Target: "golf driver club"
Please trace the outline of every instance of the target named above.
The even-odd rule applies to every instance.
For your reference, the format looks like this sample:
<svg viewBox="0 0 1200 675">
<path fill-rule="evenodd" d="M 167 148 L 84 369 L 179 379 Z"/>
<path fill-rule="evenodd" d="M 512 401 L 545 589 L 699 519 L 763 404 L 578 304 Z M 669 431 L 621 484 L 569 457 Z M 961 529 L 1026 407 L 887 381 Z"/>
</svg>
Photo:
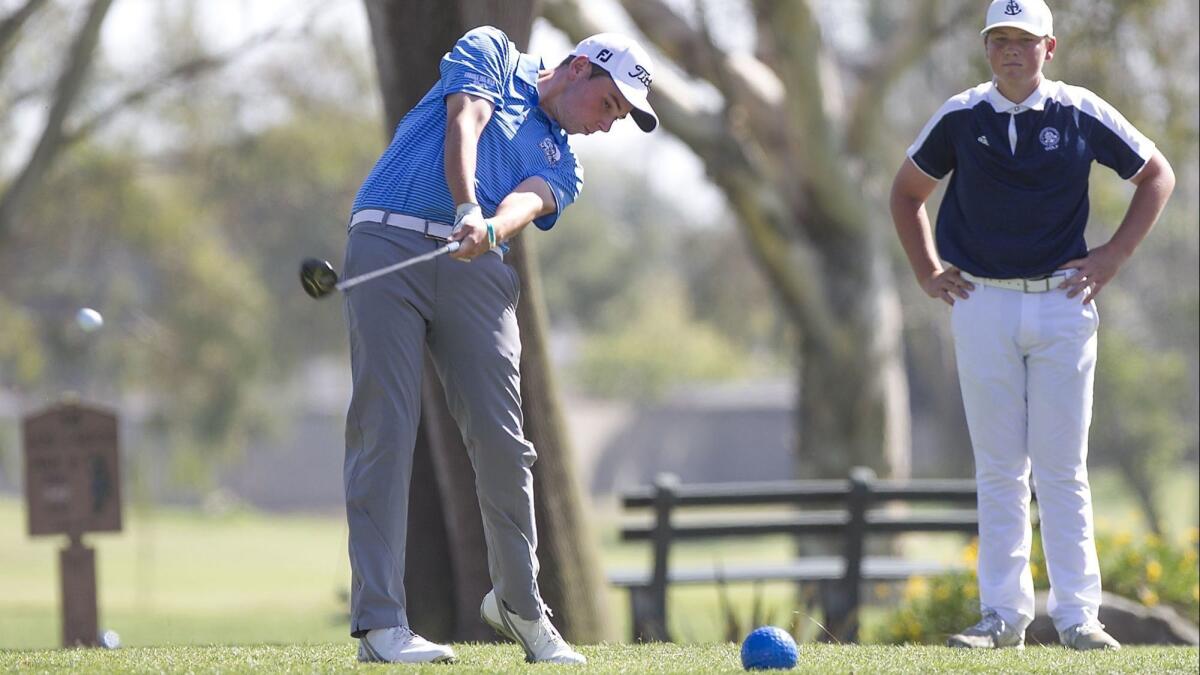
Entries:
<svg viewBox="0 0 1200 675">
<path fill-rule="evenodd" d="M 300 278 L 303 289 L 311 298 L 318 299 L 328 296 L 335 291 L 346 291 L 353 287 L 376 278 L 458 250 L 462 244 L 458 241 L 452 241 L 447 244 L 430 252 L 369 272 L 345 280 L 339 281 L 337 273 L 328 261 L 315 258 L 308 258 L 303 261 L 300 268 Z"/>
</svg>

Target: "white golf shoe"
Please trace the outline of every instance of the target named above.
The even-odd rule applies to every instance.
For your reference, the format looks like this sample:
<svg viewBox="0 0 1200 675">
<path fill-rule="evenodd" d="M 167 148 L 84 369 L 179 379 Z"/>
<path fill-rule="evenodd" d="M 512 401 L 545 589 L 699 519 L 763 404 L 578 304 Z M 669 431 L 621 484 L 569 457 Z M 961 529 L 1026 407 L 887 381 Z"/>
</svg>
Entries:
<svg viewBox="0 0 1200 675">
<path fill-rule="evenodd" d="M 577 652 L 564 640 L 550 621 L 550 610 L 546 607 L 546 613 L 535 620 L 526 620 L 501 605 L 497 598 L 494 589 L 486 594 L 481 604 L 480 613 L 481 619 L 495 630 L 500 635 L 520 644 L 526 653 L 526 662 L 539 662 L 566 665 L 586 665 L 586 658 Z"/>
<path fill-rule="evenodd" d="M 416 634 L 405 625 L 396 627 L 370 630 L 359 642 L 358 662 L 408 663 L 453 663 L 456 659 L 455 652 L 448 646 L 433 643 Z"/>
<path fill-rule="evenodd" d="M 988 611 L 983 614 L 982 619 L 975 625 L 949 637 L 947 641 L 947 646 L 957 648 L 986 649 L 1007 648 L 1024 649 L 1024 629 L 1009 625 L 995 611 Z"/>
<path fill-rule="evenodd" d="M 1098 649 L 1117 650 L 1121 649 L 1121 644 L 1104 630 L 1104 626 L 1094 619 L 1074 626 L 1059 633 L 1061 643 L 1070 648 L 1083 651 Z"/>
</svg>

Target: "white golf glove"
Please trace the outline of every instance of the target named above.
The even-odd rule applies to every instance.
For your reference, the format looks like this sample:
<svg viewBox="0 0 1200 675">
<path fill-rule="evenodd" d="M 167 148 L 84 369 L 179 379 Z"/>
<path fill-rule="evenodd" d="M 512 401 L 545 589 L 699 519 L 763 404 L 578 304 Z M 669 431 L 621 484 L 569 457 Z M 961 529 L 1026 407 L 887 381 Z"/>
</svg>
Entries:
<svg viewBox="0 0 1200 675">
<path fill-rule="evenodd" d="M 477 203 L 460 203 L 456 208 L 456 214 L 453 226 L 452 233 L 458 232 L 466 221 L 483 227 L 484 218 L 480 207 Z"/>
</svg>

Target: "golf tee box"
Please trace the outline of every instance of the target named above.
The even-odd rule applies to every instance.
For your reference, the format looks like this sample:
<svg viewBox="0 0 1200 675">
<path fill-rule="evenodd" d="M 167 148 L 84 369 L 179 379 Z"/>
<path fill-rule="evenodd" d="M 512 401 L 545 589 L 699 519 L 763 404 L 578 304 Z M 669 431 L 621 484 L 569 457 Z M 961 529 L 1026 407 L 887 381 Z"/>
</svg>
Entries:
<svg viewBox="0 0 1200 675">
<path fill-rule="evenodd" d="M 22 423 L 28 526 L 29 536 L 67 534 L 69 545 L 60 551 L 60 567 L 62 623 L 62 643 L 64 647 L 99 646 L 95 551 L 83 544 L 82 534 L 86 532 L 114 532 L 122 530 L 117 416 L 108 411 L 67 401 L 25 417 Z"/>
</svg>

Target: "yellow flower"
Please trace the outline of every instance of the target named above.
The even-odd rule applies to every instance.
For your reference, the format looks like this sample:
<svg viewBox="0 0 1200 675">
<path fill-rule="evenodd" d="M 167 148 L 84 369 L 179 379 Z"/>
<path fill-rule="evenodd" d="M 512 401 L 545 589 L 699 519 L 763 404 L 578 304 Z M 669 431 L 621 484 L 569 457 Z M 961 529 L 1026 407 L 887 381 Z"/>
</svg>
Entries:
<svg viewBox="0 0 1200 675">
<path fill-rule="evenodd" d="M 904 596 L 907 600 L 911 600 L 923 597 L 928 593 L 928 584 L 925 578 L 921 577 L 911 577 L 906 584 Z"/>
<path fill-rule="evenodd" d="M 946 600 L 950 597 L 951 593 L 950 589 L 944 585 L 940 585 L 935 588 L 934 595 L 935 599 L 942 601 Z"/>
<path fill-rule="evenodd" d="M 1200 528 L 1193 527 L 1188 530 L 1188 540 L 1193 544 L 1200 543 Z"/>
<path fill-rule="evenodd" d="M 1146 563 L 1146 578 L 1148 582 L 1153 583 L 1157 582 L 1161 578 L 1163 569 L 1161 564 L 1158 560 L 1152 559 Z"/>
<path fill-rule="evenodd" d="M 1195 584 L 1192 588 L 1192 596 L 1195 601 L 1200 601 L 1200 584 Z"/>
<path fill-rule="evenodd" d="M 977 564 L 978 558 L 978 538 L 974 538 L 968 546 L 963 550 L 963 561 L 968 566 L 973 567 Z"/>
<path fill-rule="evenodd" d="M 1159 602 L 1159 597 L 1155 591 L 1148 589 L 1143 589 L 1139 591 L 1139 598 L 1145 606 L 1151 607 L 1156 606 Z"/>
<path fill-rule="evenodd" d="M 1151 548 L 1159 546 L 1161 542 L 1158 536 L 1153 533 L 1149 533 L 1144 537 L 1144 542 L 1146 546 Z"/>
<path fill-rule="evenodd" d="M 1123 547 L 1129 544 L 1132 538 L 1128 531 L 1122 531 L 1113 537 L 1113 544 L 1118 547 Z"/>
</svg>

